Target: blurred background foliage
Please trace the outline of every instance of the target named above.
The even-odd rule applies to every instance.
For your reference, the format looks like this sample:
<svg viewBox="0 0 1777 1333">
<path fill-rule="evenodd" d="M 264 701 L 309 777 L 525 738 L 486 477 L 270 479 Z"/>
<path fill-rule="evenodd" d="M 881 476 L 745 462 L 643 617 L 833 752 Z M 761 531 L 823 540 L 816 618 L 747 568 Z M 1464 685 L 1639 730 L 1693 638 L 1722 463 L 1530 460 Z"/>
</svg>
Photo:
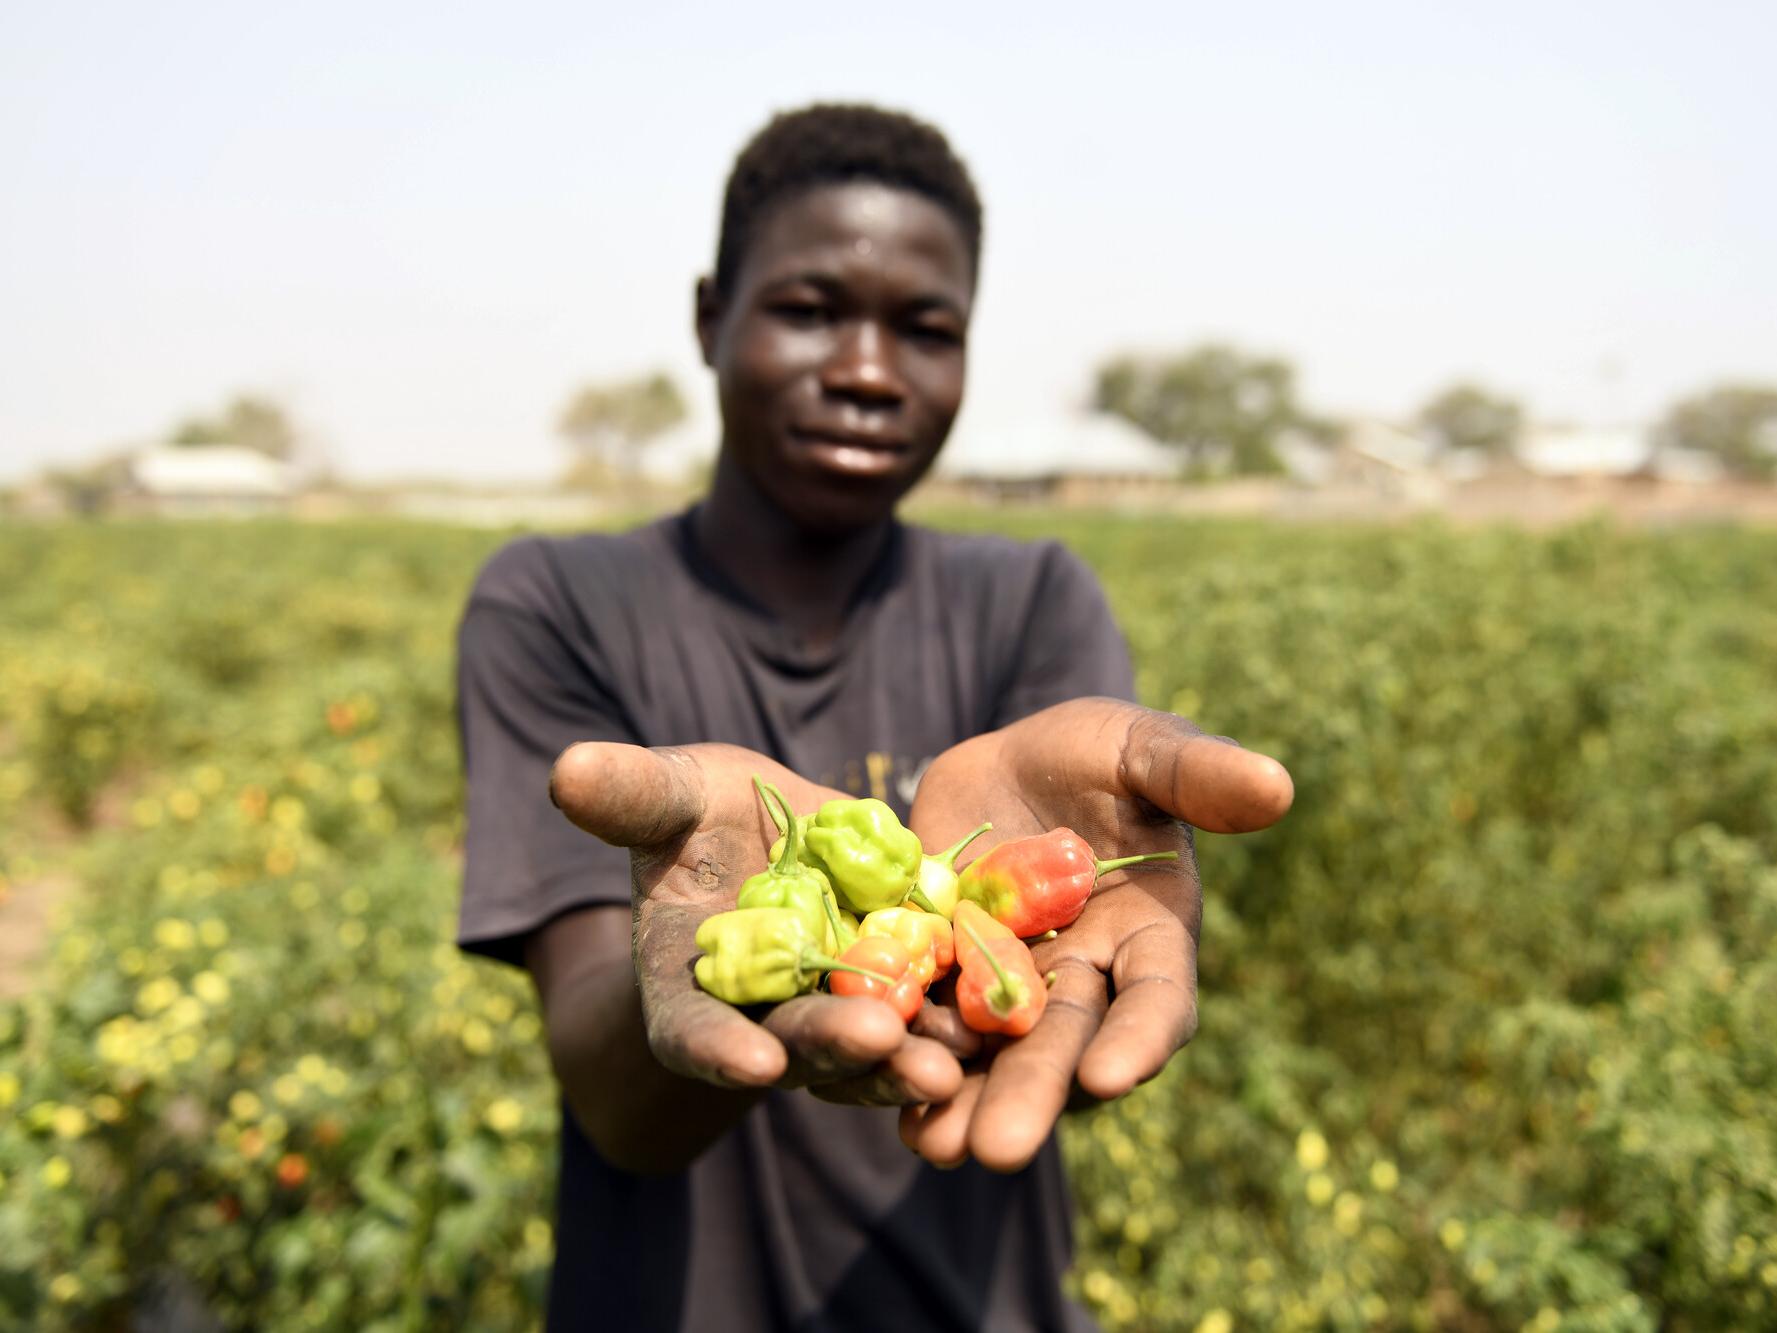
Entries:
<svg viewBox="0 0 1777 1333">
<path fill-rule="evenodd" d="M 1720 528 L 1637 534 L 1599 524 L 1554 531 L 1334 528 L 1025 513 L 949 520 L 1066 540 L 1099 570 L 1135 654 L 1142 697 L 1283 758 L 1298 782 L 1296 810 L 1271 833 L 1199 842 L 1207 890 L 1201 1036 L 1162 1076 L 1127 1099 L 1065 1124 L 1082 1240 L 1074 1284 L 1109 1329 L 1727 1330 L 1777 1323 L 1777 1053 L 1764 1026 L 1777 1009 L 1777 534 Z M 0 532 L 0 894 L 58 896 L 57 922 L 30 989 L 0 1006 L 0 1327 L 123 1328 L 141 1310 L 199 1303 L 231 1329 L 534 1328 L 548 1268 L 555 1105 L 528 986 L 516 972 L 461 958 L 451 945 L 461 813 L 451 674 L 454 624 L 473 574 L 503 535 L 445 527 L 264 524 L 29 527 Z"/>
</svg>

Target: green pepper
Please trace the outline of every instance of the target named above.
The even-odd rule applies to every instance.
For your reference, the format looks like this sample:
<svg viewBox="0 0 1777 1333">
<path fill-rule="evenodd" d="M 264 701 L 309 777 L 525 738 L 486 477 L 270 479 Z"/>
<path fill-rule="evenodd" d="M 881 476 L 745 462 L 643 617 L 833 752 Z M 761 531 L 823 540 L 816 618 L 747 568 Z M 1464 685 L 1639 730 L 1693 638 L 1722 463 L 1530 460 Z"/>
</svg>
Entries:
<svg viewBox="0 0 1777 1333">
<path fill-rule="evenodd" d="M 861 924 L 859 918 L 851 912 L 841 909 L 837 913 L 835 928 L 839 942 L 839 946 L 835 953 L 842 954 L 860 937 Z"/>
<path fill-rule="evenodd" d="M 856 971 L 892 984 L 877 973 L 839 962 L 821 951 L 803 915 L 792 908 L 763 907 L 722 912 L 702 921 L 694 939 L 704 955 L 695 961 L 697 984 L 710 995 L 736 1005 L 787 1000 L 814 989 L 823 972 L 834 970 Z"/>
<path fill-rule="evenodd" d="M 794 829 L 798 846 L 798 856 L 802 864 L 818 870 L 831 882 L 832 876 L 820 858 L 808 847 L 805 836 L 807 828 L 815 815 L 795 815 L 775 784 L 765 784 L 776 795 L 783 808 L 782 814 L 775 806 L 768 805 L 768 812 L 778 830 L 778 837 L 769 848 L 768 859 L 775 864 L 782 856 L 788 833 Z"/>
<path fill-rule="evenodd" d="M 901 904 L 915 884 L 923 850 L 917 835 L 904 827 L 888 804 L 872 797 L 854 800 L 835 800 L 824 803 L 805 832 L 806 843 L 824 861 L 835 889 L 845 906 L 860 914 Z"/>
<path fill-rule="evenodd" d="M 827 952 L 841 952 L 836 927 L 836 907 L 828 901 L 833 893 L 826 877 L 821 871 L 798 864 L 797 839 L 779 839 L 780 852 L 769 869 L 746 879 L 735 902 L 738 909 L 785 908 L 797 911 L 807 921 L 812 936 Z M 773 800 L 783 803 L 784 815 L 789 815 L 789 808 L 778 788 L 765 786 L 755 775 L 753 783 L 762 801 L 775 820 L 781 819 Z"/>
</svg>

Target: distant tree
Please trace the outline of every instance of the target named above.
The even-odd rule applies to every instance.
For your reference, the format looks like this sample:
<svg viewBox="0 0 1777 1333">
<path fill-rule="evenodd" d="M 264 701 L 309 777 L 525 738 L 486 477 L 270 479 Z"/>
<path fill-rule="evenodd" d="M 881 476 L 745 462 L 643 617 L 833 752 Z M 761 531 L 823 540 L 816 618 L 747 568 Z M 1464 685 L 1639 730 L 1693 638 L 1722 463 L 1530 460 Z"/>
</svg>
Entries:
<svg viewBox="0 0 1777 1333">
<path fill-rule="evenodd" d="M 1444 450 L 1475 449 L 1492 456 L 1501 457 L 1513 453 L 1522 433 L 1524 414 L 1520 403 L 1470 383 L 1459 383 L 1446 389 L 1426 403 L 1416 415 L 1421 429 Z"/>
<path fill-rule="evenodd" d="M 640 474 L 640 457 L 649 443 L 686 418 L 686 405 L 673 379 L 662 372 L 625 380 L 585 385 L 570 398 L 558 421 L 558 430 L 576 455 L 567 480 L 586 486 L 614 476 L 635 480 Z"/>
<path fill-rule="evenodd" d="M 1777 477 L 1777 387 L 1724 384 L 1682 400 L 1671 409 L 1656 433 L 1661 446 L 1694 449 L 1717 457 L 1734 475 L 1768 479 Z"/>
<path fill-rule="evenodd" d="M 256 450 L 276 459 L 291 461 L 297 449 L 297 433 L 287 413 L 277 403 L 260 396 L 238 395 L 218 415 L 191 417 L 180 423 L 168 437 L 169 444 L 183 447 L 222 444 L 232 444 Z"/>
<path fill-rule="evenodd" d="M 1293 430 L 1315 431 L 1318 425 L 1296 404 L 1294 368 L 1280 359 L 1250 356 L 1223 344 L 1208 344 L 1182 355 L 1162 359 L 1122 357 L 1106 362 L 1098 371 L 1093 402 L 1097 408 L 1126 418 L 1161 442 L 1179 448 L 1188 472 L 1270 473 L 1282 470 L 1276 447 L 1283 436 Z"/>
</svg>

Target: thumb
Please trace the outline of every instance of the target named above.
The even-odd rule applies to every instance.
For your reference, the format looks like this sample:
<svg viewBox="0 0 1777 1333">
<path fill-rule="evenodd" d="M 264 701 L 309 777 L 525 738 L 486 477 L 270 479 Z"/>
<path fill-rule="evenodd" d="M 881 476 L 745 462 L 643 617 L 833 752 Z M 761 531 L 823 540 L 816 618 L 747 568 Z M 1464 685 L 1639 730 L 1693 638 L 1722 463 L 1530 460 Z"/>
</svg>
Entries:
<svg viewBox="0 0 1777 1333">
<path fill-rule="evenodd" d="M 621 743 L 583 742 L 571 746 L 557 758 L 550 779 L 550 799 L 576 826 L 616 847 L 647 848 L 678 839 L 695 829 L 704 816 L 706 797 L 701 769 L 689 755 L 675 749 L 653 749 Z"/>
</svg>

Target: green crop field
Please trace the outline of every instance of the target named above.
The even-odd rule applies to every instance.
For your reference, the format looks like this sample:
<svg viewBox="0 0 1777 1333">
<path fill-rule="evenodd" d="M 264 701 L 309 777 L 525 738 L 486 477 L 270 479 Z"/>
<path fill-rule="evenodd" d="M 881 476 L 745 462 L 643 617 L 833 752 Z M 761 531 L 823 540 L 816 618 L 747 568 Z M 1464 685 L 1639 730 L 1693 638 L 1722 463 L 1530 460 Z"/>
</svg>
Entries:
<svg viewBox="0 0 1777 1333">
<path fill-rule="evenodd" d="M 1200 841 L 1207 895 L 1201 1035 L 1159 1080 L 1063 1127 L 1079 1205 L 1077 1288 L 1109 1329 L 1743 1330 L 1777 1323 L 1777 533 L 1727 529 L 1633 534 L 1596 524 L 1556 531 L 1342 528 L 1025 514 L 1000 525 L 1064 538 L 1100 571 L 1135 654 L 1143 699 L 1283 758 L 1298 781 L 1296 810 L 1266 835 Z M 116 1328 L 172 1290 L 192 1291 L 231 1329 L 534 1328 L 549 1257 L 555 1105 L 528 986 L 519 974 L 461 958 L 450 945 L 461 822 L 451 674 L 454 624 L 469 581 L 501 536 L 446 527 L 241 525 L 15 527 L 0 531 L 0 890 L 57 909 L 23 998 L 0 1002 L 0 1328 Z"/>
</svg>

